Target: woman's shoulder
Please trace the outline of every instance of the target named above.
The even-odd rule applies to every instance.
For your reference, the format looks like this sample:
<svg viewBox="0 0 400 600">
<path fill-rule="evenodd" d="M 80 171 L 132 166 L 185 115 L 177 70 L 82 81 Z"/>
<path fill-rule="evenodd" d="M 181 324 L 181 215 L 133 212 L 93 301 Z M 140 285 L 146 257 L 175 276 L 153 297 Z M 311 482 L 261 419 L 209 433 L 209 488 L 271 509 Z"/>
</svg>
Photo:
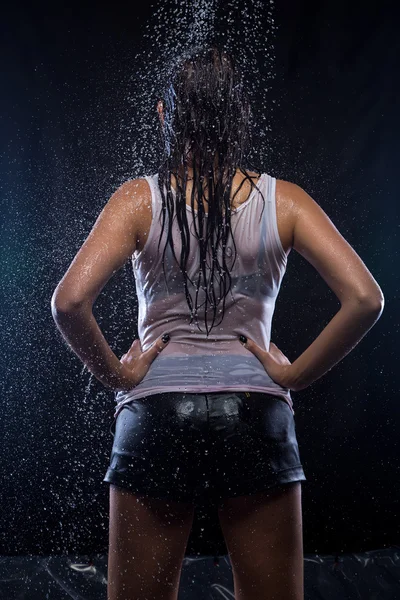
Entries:
<svg viewBox="0 0 400 600">
<path fill-rule="evenodd" d="M 118 188 L 117 191 L 123 200 L 127 211 L 130 215 L 134 213 L 138 217 L 143 210 L 151 206 L 151 189 L 148 181 L 145 175 L 141 177 L 126 179 Z"/>
</svg>

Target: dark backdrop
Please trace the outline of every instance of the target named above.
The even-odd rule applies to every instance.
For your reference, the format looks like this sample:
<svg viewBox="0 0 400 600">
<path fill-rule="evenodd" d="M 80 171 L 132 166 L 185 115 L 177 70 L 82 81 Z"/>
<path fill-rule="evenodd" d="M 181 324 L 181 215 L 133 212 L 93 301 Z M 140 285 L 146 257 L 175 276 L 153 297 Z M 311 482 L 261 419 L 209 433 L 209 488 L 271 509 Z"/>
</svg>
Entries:
<svg viewBox="0 0 400 600">
<path fill-rule="evenodd" d="M 140 9 L 130 3 L 48 5 L 8 4 L 1 20 L 1 246 L 1 475 L 0 554 L 103 552 L 108 544 L 108 486 L 102 483 L 113 441 L 109 431 L 114 409 L 114 395 L 97 381 L 66 346 L 54 324 L 50 309 L 50 296 L 88 234 L 104 204 L 122 180 L 156 172 L 158 159 L 156 103 L 166 55 L 212 36 L 236 50 L 245 65 L 254 109 L 254 148 L 250 156 L 252 164 L 278 178 L 298 183 L 320 204 L 366 264 L 382 288 L 387 303 L 381 319 L 349 356 L 311 387 L 292 394 L 301 459 L 308 481 L 303 484 L 304 552 L 355 551 L 394 544 L 398 541 L 399 455 L 399 371 L 398 367 L 399 299 L 399 219 L 397 177 L 399 165 L 399 24 L 390 3 L 361 4 L 337 1 L 220 2 L 168 2 L 140 3 Z M 274 314 L 272 339 L 293 362 L 338 311 L 340 303 L 315 270 L 293 250 Z M 121 357 L 136 336 L 137 305 L 132 270 L 129 262 L 107 285 L 95 304 L 94 314 L 113 351 Z"/>
</svg>

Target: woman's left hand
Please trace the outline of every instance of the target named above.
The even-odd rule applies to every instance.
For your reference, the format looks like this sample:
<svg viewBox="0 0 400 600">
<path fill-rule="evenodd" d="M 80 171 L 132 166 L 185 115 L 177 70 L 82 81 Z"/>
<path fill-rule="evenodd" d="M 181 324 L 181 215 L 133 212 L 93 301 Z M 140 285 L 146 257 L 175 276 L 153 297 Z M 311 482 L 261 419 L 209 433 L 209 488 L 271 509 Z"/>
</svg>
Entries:
<svg viewBox="0 0 400 600">
<path fill-rule="evenodd" d="M 267 351 L 262 348 L 251 339 L 247 338 L 247 341 L 243 345 L 255 355 L 262 364 L 267 373 L 274 382 L 281 386 L 295 391 L 295 387 L 292 383 L 291 377 L 292 373 L 292 364 L 288 358 L 274 343 L 270 342 L 269 351 Z"/>
<path fill-rule="evenodd" d="M 135 339 L 127 353 L 122 356 L 120 360 L 124 367 L 121 371 L 121 381 L 114 391 L 127 391 L 137 386 L 147 373 L 152 363 L 158 355 L 168 343 L 169 339 L 164 343 L 163 338 L 165 334 L 162 335 L 144 352 L 142 352 L 140 340 Z"/>
</svg>

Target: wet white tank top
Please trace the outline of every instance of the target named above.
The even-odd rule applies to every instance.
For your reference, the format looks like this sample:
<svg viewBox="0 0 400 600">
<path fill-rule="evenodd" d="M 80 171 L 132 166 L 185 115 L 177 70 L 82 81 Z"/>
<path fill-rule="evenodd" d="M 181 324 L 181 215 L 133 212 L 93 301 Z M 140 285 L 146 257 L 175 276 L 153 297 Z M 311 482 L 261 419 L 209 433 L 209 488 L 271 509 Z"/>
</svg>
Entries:
<svg viewBox="0 0 400 600">
<path fill-rule="evenodd" d="M 264 172 L 257 183 L 247 200 L 231 212 L 231 227 L 236 245 L 237 255 L 235 263 L 231 268 L 235 254 L 231 235 L 226 250 L 226 261 L 232 277 L 232 287 L 225 300 L 225 312 L 223 321 L 214 327 L 207 338 L 204 317 L 205 290 L 200 288 L 198 299 L 200 332 L 195 321 L 190 325 L 190 313 L 185 294 L 182 274 L 168 244 L 165 256 L 166 286 L 162 265 L 162 256 L 166 239 L 168 212 L 159 251 L 157 247 L 162 233 L 161 218 L 162 203 L 157 174 L 145 177 L 151 189 L 152 219 L 149 235 L 141 252 L 135 251 L 132 257 L 138 303 L 138 331 L 143 352 L 149 348 L 156 339 L 165 332 L 170 333 L 170 341 L 154 361 L 143 380 L 133 389 L 115 394 L 116 408 L 114 416 L 117 416 L 123 405 L 135 399 L 164 392 L 182 392 L 205 393 L 223 391 L 262 392 L 278 396 L 289 405 L 294 414 L 290 390 L 279 385 L 271 379 L 258 359 L 240 343 L 238 336 L 241 332 L 265 349 L 269 349 L 272 320 L 276 301 L 287 264 L 287 258 L 278 233 L 276 211 L 276 179 Z M 192 208 L 186 205 L 191 237 L 187 271 L 192 281 L 197 282 L 199 263 L 199 245 L 194 233 Z M 181 238 L 175 210 L 172 231 L 175 253 L 179 261 L 181 250 Z M 216 324 L 221 319 L 222 300 L 217 309 Z M 194 305 L 196 288 L 188 282 Z M 212 322 L 213 310 L 208 308 L 208 324 Z M 214 287 L 218 296 L 219 288 L 218 281 Z M 265 198 L 265 206 L 260 191 Z"/>
</svg>

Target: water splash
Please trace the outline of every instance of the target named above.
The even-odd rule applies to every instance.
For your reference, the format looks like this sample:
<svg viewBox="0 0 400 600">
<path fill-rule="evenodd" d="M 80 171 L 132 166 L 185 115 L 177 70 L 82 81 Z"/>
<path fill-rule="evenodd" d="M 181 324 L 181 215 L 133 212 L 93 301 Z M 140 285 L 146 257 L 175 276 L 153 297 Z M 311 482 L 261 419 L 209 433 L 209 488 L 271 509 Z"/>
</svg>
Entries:
<svg viewBox="0 0 400 600">
<path fill-rule="evenodd" d="M 274 3 L 257 0 L 221 2 L 214 0 L 195 0 L 189 3 L 160 1 L 152 4 L 153 11 L 149 21 L 143 24 L 140 36 L 130 41 L 104 36 L 91 51 L 82 54 L 71 45 L 63 48 L 65 70 L 73 63 L 75 72 L 57 72 L 49 57 L 35 65 L 35 94 L 31 114 L 24 115 L 22 131 L 30 131 L 21 143 L 20 130 L 4 151 L 3 188 L 8 180 L 14 189 L 3 194 L 8 213 L 2 232 L 3 260 L 0 288 L 5 308 L 3 319 L 3 419 L 5 448 L 13 448 L 13 460 L 19 465 L 20 482 L 33 482 L 35 495 L 53 496 L 56 504 L 61 490 L 53 465 L 57 450 L 71 468 L 67 478 L 77 484 L 78 496 L 80 478 L 85 474 L 83 486 L 88 487 L 87 467 L 74 457 L 76 429 L 65 427 L 64 415 L 89 432 L 88 444 L 95 445 L 99 406 L 109 402 L 110 392 L 104 388 L 94 399 L 96 380 L 66 347 L 55 350 L 55 326 L 50 314 L 50 299 L 53 291 L 86 238 L 102 208 L 118 185 L 127 179 L 156 172 L 159 159 L 157 144 L 158 118 L 156 104 L 174 65 L 183 53 L 215 40 L 234 54 L 243 70 L 253 108 L 255 128 L 260 141 L 251 158 L 262 165 L 270 153 L 269 134 L 274 106 L 267 96 L 274 78 Z M 120 356 L 126 349 L 121 344 L 131 343 L 135 334 L 136 318 L 134 280 L 129 263 L 107 286 L 94 305 L 95 316 L 110 346 Z M 25 445 L 18 438 L 21 415 L 27 416 L 24 427 Z M 101 458 L 94 454 L 90 465 L 96 470 Z M 109 52 L 98 59 L 99 48 L 104 45 Z M 98 479 L 90 482 L 94 491 L 98 485 Z M 26 460 L 27 447 L 32 461 Z"/>
</svg>

